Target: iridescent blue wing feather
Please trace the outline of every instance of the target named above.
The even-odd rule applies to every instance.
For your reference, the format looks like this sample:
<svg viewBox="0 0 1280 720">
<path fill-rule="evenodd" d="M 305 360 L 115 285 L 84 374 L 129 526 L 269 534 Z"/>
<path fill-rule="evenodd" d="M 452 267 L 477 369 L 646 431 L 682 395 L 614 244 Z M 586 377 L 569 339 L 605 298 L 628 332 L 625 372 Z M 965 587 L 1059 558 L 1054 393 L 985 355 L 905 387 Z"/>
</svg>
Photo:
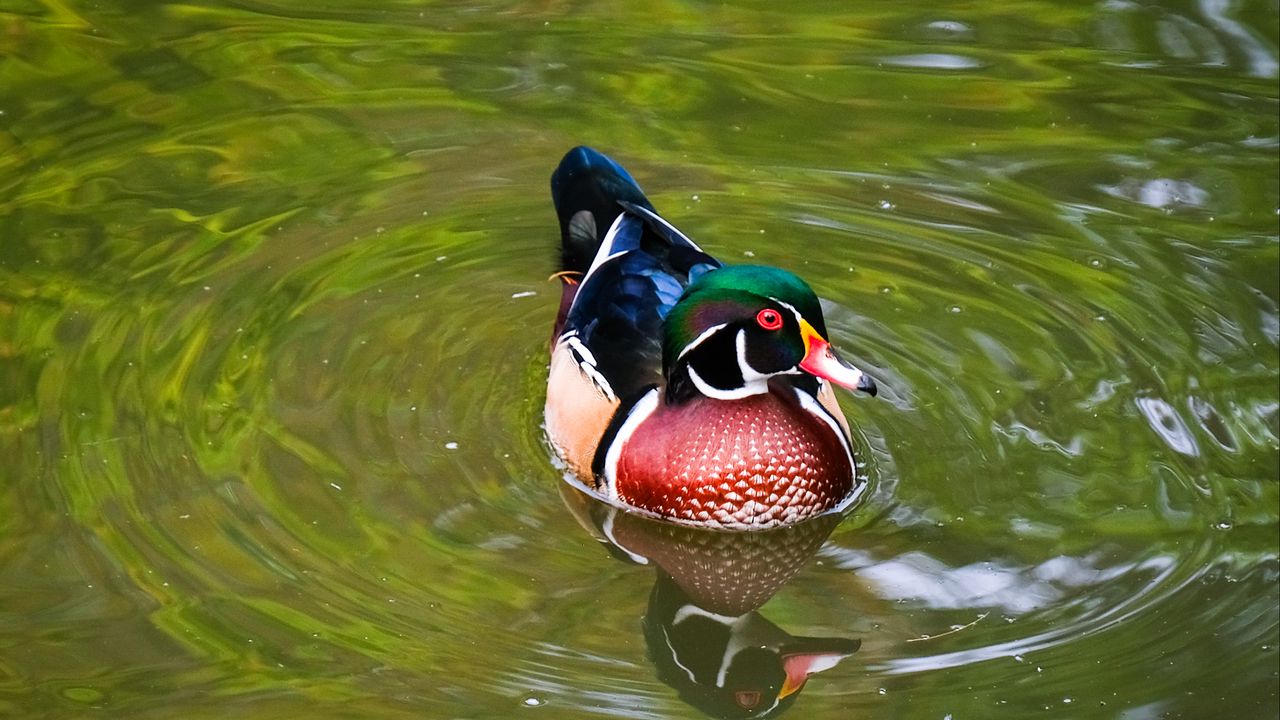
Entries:
<svg viewBox="0 0 1280 720">
<path fill-rule="evenodd" d="M 621 399 L 661 380 L 661 344 L 663 320 L 691 280 L 721 265 L 691 240 L 659 216 L 630 175 L 615 162 L 590 148 L 578 147 L 569 152 L 552 178 L 552 190 L 561 222 L 563 270 L 584 273 L 573 299 L 559 337 L 568 343 L 580 365 L 610 394 Z"/>
</svg>

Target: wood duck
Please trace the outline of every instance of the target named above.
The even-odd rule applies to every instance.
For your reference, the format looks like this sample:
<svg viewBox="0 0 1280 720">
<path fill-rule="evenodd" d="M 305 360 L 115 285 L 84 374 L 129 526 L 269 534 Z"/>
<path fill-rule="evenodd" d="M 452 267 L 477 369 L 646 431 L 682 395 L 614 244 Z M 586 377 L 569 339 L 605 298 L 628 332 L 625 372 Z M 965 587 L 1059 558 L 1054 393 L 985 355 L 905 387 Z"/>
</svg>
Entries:
<svg viewBox="0 0 1280 720">
<path fill-rule="evenodd" d="M 855 463 L 847 422 L 836 401 L 830 383 L 875 395 L 873 379 L 838 358 L 830 344 L 818 299 L 805 282 L 785 270 L 764 266 L 723 265 L 658 214 L 633 178 L 615 161 L 589 147 L 570 149 L 550 179 L 552 194 L 561 227 L 561 304 L 553 335 L 545 418 L 549 440 L 574 477 L 608 501 L 680 524 L 738 530 L 761 530 L 806 519 L 841 507 L 855 490 Z"/>
</svg>

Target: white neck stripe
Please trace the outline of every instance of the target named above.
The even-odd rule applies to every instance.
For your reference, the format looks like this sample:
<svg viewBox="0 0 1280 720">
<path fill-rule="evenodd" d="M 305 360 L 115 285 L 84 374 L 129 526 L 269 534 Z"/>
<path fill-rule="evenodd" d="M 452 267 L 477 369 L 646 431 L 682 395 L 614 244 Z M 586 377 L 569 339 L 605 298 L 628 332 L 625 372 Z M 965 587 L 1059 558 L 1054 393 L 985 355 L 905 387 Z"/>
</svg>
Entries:
<svg viewBox="0 0 1280 720">
<path fill-rule="evenodd" d="M 838 439 L 846 455 L 851 469 L 856 468 L 853 457 L 851 443 L 849 438 L 831 414 L 815 397 L 798 388 L 793 388 L 803 407 L 810 413 L 825 422 Z M 820 392 L 825 381 L 820 381 L 819 390 Z"/>
</svg>

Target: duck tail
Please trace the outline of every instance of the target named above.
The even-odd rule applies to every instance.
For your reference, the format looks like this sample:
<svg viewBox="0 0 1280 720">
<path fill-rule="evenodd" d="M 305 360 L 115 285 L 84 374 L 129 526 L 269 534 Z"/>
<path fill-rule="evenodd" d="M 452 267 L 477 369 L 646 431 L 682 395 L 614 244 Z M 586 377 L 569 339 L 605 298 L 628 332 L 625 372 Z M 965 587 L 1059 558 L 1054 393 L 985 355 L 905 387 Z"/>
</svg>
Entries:
<svg viewBox="0 0 1280 720">
<path fill-rule="evenodd" d="M 567 279 L 583 274 L 588 270 L 604 237 L 617 217 L 625 209 L 621 203 L 628 203 L 653 211 L 653 207 L 635 181 L 623 167 L 607 156 L 587 146 L 579 146 L 568 151 L 551 177 L 551 191 L 561 228 L 561 276 Z"/>
</svg>

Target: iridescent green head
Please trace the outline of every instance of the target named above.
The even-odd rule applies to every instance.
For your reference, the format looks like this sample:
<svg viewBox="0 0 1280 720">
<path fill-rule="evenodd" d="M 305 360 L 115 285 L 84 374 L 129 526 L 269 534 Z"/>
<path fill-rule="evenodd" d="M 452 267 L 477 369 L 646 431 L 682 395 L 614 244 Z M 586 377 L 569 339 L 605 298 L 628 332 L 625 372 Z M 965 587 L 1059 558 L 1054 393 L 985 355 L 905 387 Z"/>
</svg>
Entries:
<svg viewBox="0 0 1280 720">
<path fill-rule="evenodd" d="M 734 399 L 767 391 L 768 378 L 780 375 L 806 373 L 851 388 L 875 394 L 874 383 L 860 371 L 836 358 L 826 338 L 826 328 L 818 298 L 804 281 L 788 271 L 765 266 L 728 266 L 709 272 L 691 283 L 666 319 L 664 337 L 664 370 L 669 400 L 680 400 L 695 393 L 719 399 Z"/>
</svg>

